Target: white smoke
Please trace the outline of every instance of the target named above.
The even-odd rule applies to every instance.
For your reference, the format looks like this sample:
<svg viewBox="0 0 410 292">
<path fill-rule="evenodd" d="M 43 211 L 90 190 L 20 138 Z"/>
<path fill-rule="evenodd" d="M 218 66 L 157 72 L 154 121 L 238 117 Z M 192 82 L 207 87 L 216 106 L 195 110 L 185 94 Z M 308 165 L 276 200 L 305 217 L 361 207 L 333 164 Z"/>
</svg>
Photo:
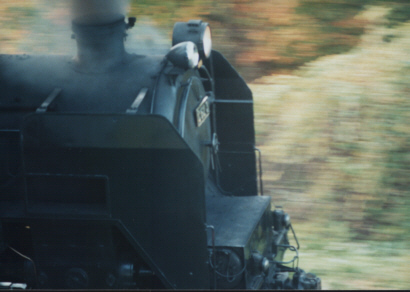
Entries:
<svg viewBox="0 0 410 292">
<path fill-rule="evenodd" d="M 21 39 L 15 41 L 8 52 L 13 53 L 48 54 L 56 54 L 75 55 L 76 49 L 76 45 L 75 40 L 71 39 L 71 22 L 73 18 L 80 17 L 86 17 L 89 15 L 106 15 L 113 12 L 116 15 L 120 14 L 128 16 L 129 4 L 129 0 L 121 0 L 117 1 L 109 0 L 32 0 L 37 11 L 23 20 L 30 24 L 24 26 L 26 32 Z M 127 31 L 128 36 L 125 43 L 126 50 L 130 53 L 135 53 L 145 55 L 161 55 L 166 53 L 171 46 L 170 31 L 165 31 L 157 26 L 154 20 L 148 17 L 141 15 L 129 15 L 137 17 L 137 22 L 133 28 Z M 20 14 L 12 14 L 17 19 L 19 19 Z M 0 53 L 6 53 L 0 49 Z"/>
<path fill-rule="evenodd" d="M 144 55 L 162 55 L 167 53 L 173 42 L 165 31 L 158 28 L 155 24 L 155 22 L 148 17 L 138 17 L 136 25 L 131 29 L 127 32 L 128 36 L 125 43 L 126 50 L 130 53 L 134 53 Z"/>
<path fill-rule="evenodd" d="M 146 55 L 155 54 L 159 55 L 167 52 L 171 45 L 171 41 L 165 33 L 156 28 L 154 23 L 148 18 L 143 16 L 138 18 L 135 27 L 128 31 L 127 32 L 128 36 L 125 45 L 128 52 Z M 119 15 L 127 16 L 129 9 L 129 0 L 70 0 L 71 14 L 73 20 L 77 20 L 81 19 L 80 22 L 85 24 L 90 23 L 96 24 L 101 23 L 105 23 L 118 20 Z"/>
<path fill-rule="evenodd" d="M 127 14 L 129 7 L 129 0 L 70 0 L 71 4 L 71 13 L 72 19 L 81 19 L 81 23 L 89 23 L 96 24 L 110 22 L 114 20 L 117 20 L 119 15 L 125 16 Z"/>
</svg>

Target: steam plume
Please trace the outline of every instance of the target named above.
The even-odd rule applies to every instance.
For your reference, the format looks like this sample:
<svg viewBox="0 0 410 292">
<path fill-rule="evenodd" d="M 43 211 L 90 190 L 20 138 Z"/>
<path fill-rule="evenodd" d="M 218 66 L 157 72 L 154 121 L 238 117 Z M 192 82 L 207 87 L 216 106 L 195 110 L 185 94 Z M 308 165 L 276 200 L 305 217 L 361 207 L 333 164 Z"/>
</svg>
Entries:
<svg viewBox="0 0 410 292">
<path fill-rule="evenodd" d="M 71 14 L 72 20 L 76 19 L 75 20 L 84 24 L 99 24 L 108 23 L 114 21 L 118 19 L 120 15 L 126 15 L 129 7 L 129 0 L 71 0 Z"/>
</svg>

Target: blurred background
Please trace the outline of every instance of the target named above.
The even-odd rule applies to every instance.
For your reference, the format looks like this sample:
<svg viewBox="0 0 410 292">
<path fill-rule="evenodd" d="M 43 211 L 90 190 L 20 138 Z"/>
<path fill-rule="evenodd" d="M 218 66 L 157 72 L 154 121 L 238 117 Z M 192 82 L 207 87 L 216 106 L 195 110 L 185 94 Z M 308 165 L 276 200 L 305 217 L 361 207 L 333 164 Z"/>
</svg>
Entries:
<svg viewBox="0 0 410 292">
<path fill-rule="evenodd" d="M 257 143 L 263 154 L 263 173 L 265 194 L 272 196 L 274 205 L 281 206 L 290 214 L 300 243 L 300 267 L 321 277 L 323 289 L 408 289 L 410 285 L 410 151 L 410 4 L 408 0 L 214 0 L 137 0 L 129 2 L 129 16 L 137 16 L 137 26 L 129 32 L 126 45 L 129 52 L 162 54 L 170 48 L 173 22 L 199 18 L 211 24 L 214 48 L 222 52 L 249 84 L 254 94 Z M 3 0 L 0 4 L 0 53 L 44 53 L 75 54 L 75 44 L 71 38 L 68 0 Z"/>
</svg>

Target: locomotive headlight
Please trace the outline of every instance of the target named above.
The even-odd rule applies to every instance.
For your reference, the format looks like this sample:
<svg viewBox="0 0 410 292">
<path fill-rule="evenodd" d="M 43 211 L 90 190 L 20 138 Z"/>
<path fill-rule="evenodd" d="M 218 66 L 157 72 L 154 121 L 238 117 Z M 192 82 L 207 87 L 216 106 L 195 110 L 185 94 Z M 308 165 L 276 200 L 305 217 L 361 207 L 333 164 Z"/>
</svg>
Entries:
<svg viewBox="0 0 410 292">
<path fill-rule="evenodd" d="M 204 33 L 204 36 L 202 41 L 203 43 L 204 56 L 207 58 L 209 58 L 210 55 L 212 50 L 212 44 L 211 31 L 209 26 L 206 26 Z"/>
<path fill-rule="evenodd" d="M 290 217 L 286 212 L 283 216 L 283 224 L 287 229 L 291 223 Z"/>
<path fill-rule="evenodd" d="M 199 62 L 199 55 L 198 50 L 196 46 L 193 42 L 187 41 L 188 42 L 183 42 L 176 45 L 171 48 L 166 57 L 172 64 L 178 67 L 185 69 L 192 69 L 198 66 Z"/>
<path fill-rule="evenodd" d="M 196 44 L 201 58 L 206 59 L 210 57 L 212 49 L 211 28 L 210 30 L 209 24 L 200 20 L 191 20 L 188 22 L 179 22 L 175 23 L 173 31 L 173 35 L 172 44 L 173 46 L 181 42 L 190 41 Z"/>
</svg>

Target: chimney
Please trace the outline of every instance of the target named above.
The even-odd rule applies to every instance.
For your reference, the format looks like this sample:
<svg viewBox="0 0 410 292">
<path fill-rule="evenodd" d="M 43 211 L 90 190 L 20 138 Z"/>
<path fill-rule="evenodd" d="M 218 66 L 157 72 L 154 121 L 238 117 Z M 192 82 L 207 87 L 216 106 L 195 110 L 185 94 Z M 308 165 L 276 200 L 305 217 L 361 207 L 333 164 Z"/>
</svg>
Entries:
<svg viewBox="0 0 410 292">
<path fill-rule="evenodd" d="M 126 55 L 124 45 L 124 41 L 126 34 L 127 24 L 125 23 L 123 15 L 119 15 L 114 19 L 111 14 L 110 18 L 110 22 L 101 23 L 99 17 L 95 18 L 91 16 L 85 18 L 76 18 L 72 23 L 73 36 L 76 40 L 77 46 L 77 54 L 74 59 L 77 70 L 87 73 L 103 73 L 112 70 L 120 64 L 122 63 Z"/>
<path fill-rule="evenodd" d="M 126 35 L 126 30 L 134 25 L 135 19 L 130 19 L 128 24 L 124 21 L 128 0 L 71 0 L 72 6 L 72 26 L 73 36 L 76 40 L 77 46 L 77 53 L 74 59 L 76 70 L 87 73 L 104 73 L 115 69 L 118 65 L 122 64 L 127 55 L 124 46 L 124 42 Z"/>
</svg>

